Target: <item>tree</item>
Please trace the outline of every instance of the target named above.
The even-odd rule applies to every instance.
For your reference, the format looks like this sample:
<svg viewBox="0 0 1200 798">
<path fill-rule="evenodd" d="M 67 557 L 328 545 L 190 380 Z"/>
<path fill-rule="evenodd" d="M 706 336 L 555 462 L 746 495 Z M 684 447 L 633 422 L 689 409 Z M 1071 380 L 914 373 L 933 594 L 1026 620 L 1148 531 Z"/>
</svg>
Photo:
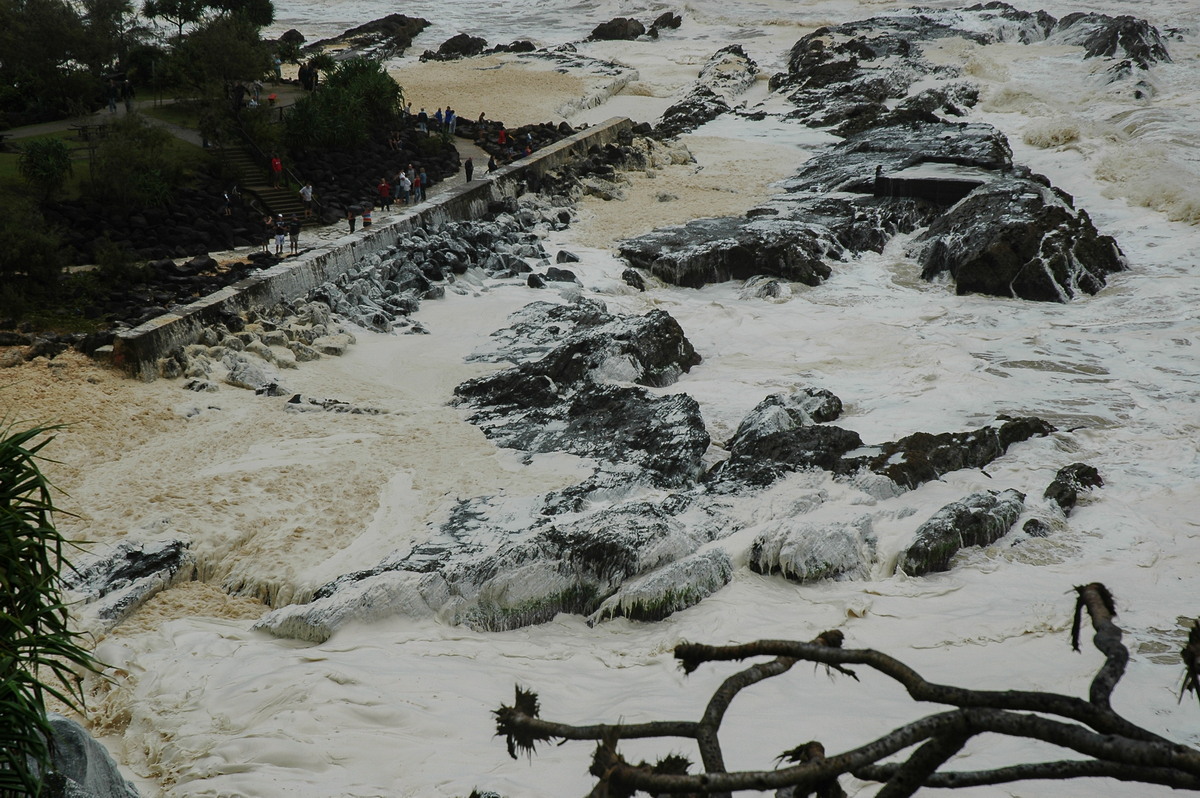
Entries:
<svg viewBox="0 0 1200 798">
<path fill-rule="evenodd" d="M 194 89 L 202 95 L 213 97 L 221 96 L 226 85 L 232 81 L 256 79 L 267 73 L 271 65 L 269 51 L 260 38 L 258 25 L 237 14 L 211 19 L 199 27 L 178 44 L 172 53 L 169 66 L 179 82 Z"/>
<path fill-rule="evenodd" d="M 515 703 L 495 711 L 498 734 L 506 737 L 510 756 L 533 752 L 535 743 L 554 739 L 599 741 L 590 772 L 599 780 L 588 798 L 631 796 L 637 792 L 728 796 L 735 790 L 769 791 L 790 788 L 793 798 L 844 798 L 837 776 L 845 774 L 885 784 L 876 798 L 902 798 L 926 788 L 959 788 L 1036 779 L 1103 777 L 1200 791 L 1200 751 L 1172 742 L 1127 720 L 1110 707 L 1110 696 L 1123 674 L 1128 658 L 1111 595 L 1103 585 L 1096 583 L 1078 587 L 1072 643 L 1077 652 L 1082 612 L 1087 611 L 1095 632 L 1093 643 L 1106 659 L 1093 679 L 1088 700 L 1052 693 L 1029 691 L 982 691 L 930 683 L 905 664 L 879 651 L 843 649 L 841 631 L 826 631 L 809 643 L 769 639 L 736 646 L 679 645 L 674 654 L 688 674 L 705 663 L 773 656 L 726 679 L 711 698 L 700 721 L 659 721 L 637 724 L 578 726 L 540 719 L 537 695 L 517 688 Z M 742 689 L 784 673 L 803 660 L 856 679 L 851 664 L 871 668 L 901 684 L 914 700 L 955 707 L 905 725 L 859 747 L 829 757 L 819 741 L 809 741 L 779 755 L 791 766 L 769 771 L 727 772 L 717 734 L 727 708 Z M 939 772 L 940 768 L 974 736 L 990 733 L 1038 740 L 1073 751 L 1087 758 L 1021 764 L 975 772 Z M 654 765 L 629 763 L 617 751 L 618 740 L 651 737 L 691 738 L 697 743 L 705 772 L 688 775 L 689 762 L 674 755 Z M 1185 688 L 1200 696 L 1200 625 L 1196 626 L 1184 650 Z M 919 745 L 904 761 L 884 763 L 883 759 Z"/>
<path fill-rule="evenodd" d="M 4 566 L 0 575 L 0 701 L 5 721 L 0 727 L 0 796 L 39 795 L 41 775 L 50 771 L 50 728 L 46 716 L 45 697 L 50 694 L 73 708 L 84 699 L 74 669 L 96 670 L 95 660 L 79 643 L 79 636 L 68 627 L 68 611 L 61 598 L 59 577 L 63 567 L 70 567 L 63 555 L 67 542 L 53 524 L 54 505 L 49 484 L 38 466 L 41 450 L 54 439 L 45 435 L 55 428 L 36 427 L 21 431 L 10 428 L 0 434 L 0 561 Z"/>
<path fill-rule="evenodd" d="M 313 147 L 337 149 L 349 149 L 365 143 L 370 137 L 396 127 L 403 101 L 402 89 L 379 62 L 365 58 L 353 58 L 339 63 L 327 73 L 325 84 L 321 91 L 307 95 L 298 100 L 285 120 L 286 126 L 285 137 L 289 146 L 297 150 Z"/>
<path fill-rule="evenodd" d="M 68 175 L 72 174 L 72 167 L 69 149 L 61 139 L 34 139 L 25 144 L 18 163 L 18 169 L 21 175 L 40 196 L 44 202 L 60 190 Z"/>
<path fill-rule="evenodd" d="M 203 17 L 207 5 L 200 0 L 148 0 L 143 4 L 142 13 L 147 19 L 162 20 L 177 27 L 177 39 L 183 40 L 183 29 L 185 25 L 199 23 Z"/>
</svg>

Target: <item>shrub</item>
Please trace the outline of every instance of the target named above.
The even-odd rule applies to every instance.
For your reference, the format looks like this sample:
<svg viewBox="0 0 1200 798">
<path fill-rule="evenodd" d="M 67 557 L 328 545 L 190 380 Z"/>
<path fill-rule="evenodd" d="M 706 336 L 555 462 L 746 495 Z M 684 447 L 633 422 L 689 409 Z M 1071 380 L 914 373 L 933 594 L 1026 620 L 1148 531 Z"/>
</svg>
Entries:
<svg viewBox="0 0 1200 798">
<path fill-rule="evenodd" d="M 333 149 L 351 149 L 362 145 L 373 135 L 379 135 L 396 126 L 403 101 L 403 90 L 378 62 L 364 58 L 353 58 L 340 63 L 327 73 L 323 89 L 299 99 L 285 120 L 285 136 L 288 146 L 296 150 L 303 150 L 311 147 Z"/>
<path fill-rule="evenodd" d="M 141 115 L 135 114 L 116 118 L 109 125 L 109 134 L 97 149 L 90 188 L 90 192 L 101 201 L 123 207 L 162 205 L 170 201 L 171 191 L 178 178 L 179 168 L 166 149 L 172 138 L 169 132 L 148 122 Z"/>
<path fill-rule="evenodd" d="M 0 282 L 9 298 L 22 298 L 32 294 L 42 294 L 55 287 L 62 265 L 62 246 L 58 235 L 50 229 L 39 211 L 29 201 L 9 200 L 0 205 L 0 241 L 5 242 L 0 248 Z"/>
<path fill-rule="evenodd" d="M 18 163 L 19 172 L 32 189 L 38 193 L 43 200 L 47 200 L 61 189 L 67 177 L 73 172 L 68 146 L 60 139 L 34 139 L 25 144 Z"/>
<path fill-rule="evenodd" d="M 60 596 L 59 579 L 62 568 L 70 566 L 63 554 L 67 542 L 52 523 L 55 510 L 49 484 L 39 468 L 40 452 L 54 438 L 45 436 L 55 427 L 37 427 L 21 431 L 9 428 L 0 433 L 0 562 L 4 563 L 4 590 L 0 590 L 0 702 L 5 720 L 0 726 L 0 795 L 38 795 L 41 787 L 39 774 L 50 771 L 50 729 L 46 715 L 45 699 L 48 694 L 75 708 L 84 697 L 75 676 L 75 668 L 96 670 L 95 660 L 79 643 L 79 635 L 68 628 L 68 611 Z"/>
</svg>

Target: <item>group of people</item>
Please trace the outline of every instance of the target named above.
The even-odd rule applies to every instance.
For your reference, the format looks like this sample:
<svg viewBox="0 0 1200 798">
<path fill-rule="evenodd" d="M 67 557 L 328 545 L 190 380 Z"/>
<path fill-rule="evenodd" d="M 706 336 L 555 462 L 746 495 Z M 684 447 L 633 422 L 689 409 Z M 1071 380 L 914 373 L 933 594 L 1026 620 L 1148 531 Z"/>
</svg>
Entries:
<svg viewBox="0 0 1200 798">
<path fill-rule="evenodd" d="M 123 103 L 127 114 L 132 111 L 132 104 L 135 94 L 132 82 L 127 77 L 119 80 L 115 78 L 108 79 L 106 89 L 107 106 L 110 113 L 115 114 L 117 110 L 117 102 L 119 98 Z"/>
<path fill-rule="evenodd" d="M 458 117 L 455 111 L 448 106 L 443 110 L 440 106 L 433 115 L 428 114 L 425 108 L 421 107 L 415 117 L 412 112 L 412 102 L 403 107 L 403 113 L 406 117 L 415 120 L 416 130 L 423 132 L 444 132 L 455 135 Z"/>
<path fill-rule="evenodd" d="M 284 255 L 285 238 L 290 238 L 290 254 L 299 254 L 299 236 L 302 225 L 300 218 L 296 214 L 292 214 L 286 221 L 281 213 L 273 217 L 268 214 L 263 217 L 264 232 L 262 240 L 261 251 L 269 253 L 272 239 L 274 239 L 276 256 Z"/>
</svg>

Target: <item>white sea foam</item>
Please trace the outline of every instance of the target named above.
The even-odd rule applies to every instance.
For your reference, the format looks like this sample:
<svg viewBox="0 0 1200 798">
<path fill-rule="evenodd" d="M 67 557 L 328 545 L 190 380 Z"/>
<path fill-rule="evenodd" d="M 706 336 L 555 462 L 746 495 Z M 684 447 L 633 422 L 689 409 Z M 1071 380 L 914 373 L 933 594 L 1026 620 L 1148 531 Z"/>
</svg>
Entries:
<svg viewBox="0 0 1200 798">
<path fill-rule="evenodd" d="M 588 744 L 546 748 L 530 762 L 509 760 L 488 716 L 518 682 L 539 691 L 545 716 L 576 722 L 694 718 L 730 667 L 709 666 L 684 680 L 669 652 L 682 639 L 719 643 L 770 637 L 810 638 L 826 628 L 844 629 L 848 645 L 889 650 L 933 679 L 977 687 L 1046 689 L 1084 695 L 1100 656 L 1068 651 L 1070 585 L 1098 579 L 1115 591 L 1133 657 L 1114 703 L 1132 718 L 1185 743 L 1200 744 L 1195 705 L 1175 704 L 1179 665 L 1163 650 L 1182 643 L 1178 617 L 1195 614 L 1200 552 L 1199 286 L 1196 214 L 1197 9 L 1191 0 L 1161 0 L 1134 8 L 1108 0 L 1083 5 L 1054 1 L 1047 11 L 1102 10 L 1187 28 L 1174 64 L 1155 67 L 1153 96 L 1135 98 L 1098 82 L 1093 67 L 1060 45 L 943 45 L 936 59 L 963 67 L 984 89 L 975 117 L 1006 130 L 1018 160 L 1047 175 L 1121 243 L 1132 266 L 1099 295 L 1059 306 L 955 294 L 950 284 L 921 282 L 902 244 L 837 265 L 821 287 L 792 286 L 788 301 L 745 299 L 736 284 L 633 292 L 619 279 L 623 264 L 608 251 L 614 236 L 669 220 L 675 202 L 658 202 L 650 184 L 699 204 L 706 173 L 715 174 L 714 205 L 737 211 L 753 203 L 821 141 L 769 111 L 763 121 L 721 119 L 687 139 L 697 162 L 668 164 L 621 203 L 587 202 L 584 225 L 554 235 L 549 246 L 575 251 L 584 292 L 625 313 L 664 308 L 674 315 L 705 360 L 663 393 L 686 391 L 697 399 L 715 442 L 710 463 L 746 413 L 768 394 L 808 386 L 828 388 L 845 401 L 844 424 L 871 445 L 917 431 L 965 431 L 1007 414 L 1043 416 L 1061 431 L 1020 445 L 985 471 L 960 471 L 901 495 L 877 485 L 796 473 L 749 501 L 730 500 L 733 534 L 719 542 L 736 566 L 732 584 L 657 625 L 615 619 L 591 628 L 578 616 L 504 633 L 481 633 L 430 618 L 365 616 L 318 646 L 249 631 L 256 614 L 246 598 L 224 599 L 217 586 L 287 604 L 341 573 L 372 566 L 443 519 L 457 499 L 492 494 L 517 500 L 577 482 L 589 469 L 578 457 L 529 457 L 498 451 L 447 402 L 455 384 L 498 366 L 462 360 L 517 306 L 541 296 L 513 281 L 426 303 L 418 315 L 431 336 L 361 335 L 349 354 L 286 373 L 292 390 L 385 407 L 387 415 L 285 414 L 273 400 L 231 390 L 186 401 L 201 412 L 185 419 L 178 385 L 127 383 L 77 360 L 47 379 L 30 364 L 7 371 L 10 394 L 91 424 L 63 433 L 55 474 L 84 518 L 65 525 L 90 540 L 173 534 L 188 536 L 210 585 L 160 599 L 102 644 L 99 653 L 117 668 L 96 705 L 97 727 L 149 796 L 465 796 L 476 786 L 523 798 L 558 798 L 587 792 Z M 579 119 L 638 103 L 653 116 L 720 46 L 738 40 L 759 63 L 780 69 L 788 45 L 809 27 L 909 5 L 895 2 L 723 3 L 696 0 L 682 7 L 685 25 L 654 43 L 588 45 L 638 70 L 639 80 Z M 732 706 L 722 738 L 731 767 L 772 767 L 775 754 L 813 736 L 842 751 L 936 707 L 915 707 L 896 686 L 865 673 L 861 684 L 798 670 L 748 691 Z M 1050 538 L 1000 542 L 958 554 L 949 573 L 916 579 L 891 575 L 895 558 L 934 510 L 977 490 L 1025 491 L 1030 514 L 1054 519 Z M 402 11 L 436 21 L 419 49 L 464 29 L 498 43 L 527 37 L 550 43 L 578 39 L 610 16 L 656 17 L 658 4 L 619 1 L 500 4 L 488 0 L 414 1 Z M 869 519 L 876 557 L 868 579 L 801 585 L 749 572 L 745 556 L 759 534 L 792 517 L 816 527 Z M 277 26 L 325 36 L 395 9 L 364 0 L 333 3 L 280 2 Z M 1057 468 L 1079 460 L 1097 466 L 1106 483 L 1063 521 L 1039 499 Z M 959 770 L 1058 756 L 1023 741 L 968 746 L 951 764 Z M 1092 780 L 1072 794 L 1126 796 L 1129 787 Z M 625 747 L 632 759 L 690 748 L 673 743 Z M 1062 795 L 1063 788 L 1035 782 L 1018 789 L 1025 796 Z M 1014 795 L 996 786 L 966 791 L 977 798 Z M 852 796 L 871 796 L 875 788 L 845 780 Z"/>
</svg>

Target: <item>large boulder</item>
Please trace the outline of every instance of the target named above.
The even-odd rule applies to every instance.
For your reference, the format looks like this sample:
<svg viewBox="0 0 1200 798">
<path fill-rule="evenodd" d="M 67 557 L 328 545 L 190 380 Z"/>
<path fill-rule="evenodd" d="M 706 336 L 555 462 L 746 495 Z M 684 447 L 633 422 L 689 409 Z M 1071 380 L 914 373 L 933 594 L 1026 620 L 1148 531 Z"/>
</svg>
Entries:
<svg viewBox="0 0 1200 798">
<path fill-rule="evenodd" d="M 618 617 L 625 617 L 638 621 L 656 621 L 694 605 L 732 581 L 733 565 L 727 553 L 721 549 L 713 549 L 705 552 L 691 555 L 629 581 L 602 602 L 589 619 L 590 624 Z"/>
<path fill-rule="evenodd" d="M 104 747 L 94 739 L 77 722 L 52 712 L 47 718 L 52 732 L 52 772 L 46 775 L 42 793 L 45 798 L 139 798 L 139 793 L 120 773 L 117 765 Z"/>
<path fill-rule="evenodd" d="M 765 574 L 779 574 L 792 581 L 804 583 L 828 579 L 865 578 L 875 555 L 876 539 L 869 516 L 863 516 L 853 521 L 829 524 L 798 522 L 788 519 L 773 523 L 756 537 L 749 552 L 748 564 L 752 571 Z"/>
<path fill-rule="evenodd" d="M 1069 196 L 1035 176 L 1013 174 L 994 179 L 975 190 L 934 222 L 911 242 L 910 253 L 921 265 L 923 278 L 931 281 L 943 273 L 953 277 L 958 294 L 977 293 L 1042 301 L 1066 302 L 1081 293 L 1095 294 L 1105 286 L 1108 275 L 1126 269 L 1125 260 L 1114 239 L 1098 232 L 1085 211 L 1076 211 Z"/>
<path fill-rule="evenodd" d="M 1154 63 L 1172 61 L 1160 32 L 1146 21 L 1126 15 L 1113 17 L 1103 14 L 1087 12 L 1074 12 L 1058 20 L 1050 34 L 1049 40 L 1084 47 L 1086 58 L 1102 57 L 1126 59 L 1144 71 Z"/>
<path fill-rule="evenodd" d="M 179 579 L 192 577 L 195 563 L 184 540 L 171 539 L 162 541 L 144 542 L 125 540 L 106 550 L 93 553 L 90 557 L 81 559 L 69 573 L 64 574 L 63 585 L 79 602 L 76 612 L 87 617 L 92 631 L 107 631 L 121 622 L 152 597 Z"/>
<path fill-rule="evenodd" d="M 917 529 L 913 541 L 898 559 L 896 570 L 911 576 L 948 570 L 952 556 L 965 546 L 985 546 L 997 540 L 1008 532 L 1024 508 L 1024 494 L 1011 489 L 1000 492 L 990 491 L 971 495 L 944 507 Z"/>
<path fill-rule="evenodd" d="M 660 229 L 634 239 L 622 240 L 618 245 L 620 254 L 634 266 L 646 270 L 665 282 L 686 287 L 701 287 L 706 284 L 763 275 L 769 275 L 809 285 L 818 285 L 832 273 L 824 258 L 837 250 L 837 246 L 807 223 L 765 219 L 748 220 L 730 217 L 694 220 L 682 225 Z"/>
<path fill-rule="evenodd" d="M 1060 469 L 1044 494 L 1044 498 L 1050 500 L 1062 510 L 1065 515 L 1069 515 L 1077 503 L 1080 493 L 1104 485 L 1103 480 L 1095 467 L 1082 463 L 1074 463 Z"/>
<path fill-rule="evenodd" d="M 595 27 L 588 38 L 592 40 L 634 40 L 646 32 L 645 26 L 637 20 L 631 18 L 617 17 L 607 22 L 601 23 Z"/>
</svg>

